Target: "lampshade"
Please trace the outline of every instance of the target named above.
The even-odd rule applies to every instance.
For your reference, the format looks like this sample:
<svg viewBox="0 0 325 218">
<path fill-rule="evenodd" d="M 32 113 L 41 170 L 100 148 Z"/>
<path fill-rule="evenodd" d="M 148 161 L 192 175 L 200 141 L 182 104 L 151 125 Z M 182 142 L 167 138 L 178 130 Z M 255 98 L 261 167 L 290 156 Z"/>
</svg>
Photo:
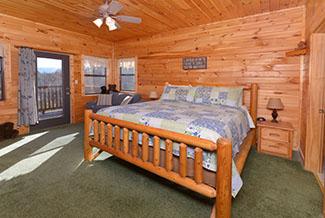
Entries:
<svg viewBox="0 0 325 218">
<path fill-rule="evenodd" d="M 280 98 L 270 98 L 268 101 L 267 108 L 270 109 L 275 109 L 279 110 L 284 109 L 284 106 Z"/>
<path fill-rule="evenodd" d="M 99 18 L 93 21 L 93 23 L 99 28 L 102 26 L 103 22 L 103 18 Z"/>
<path fill-rule="evenodd" d="M 152 99 L 157 99 L 158 97 L 158 95 L 156 91 L 150 91 L 149 98 Z"/>
<path fill-rule="evenodd" d="M 4 49 L 0 44 L 0 57 L 4 57 Z"/>
</svg>

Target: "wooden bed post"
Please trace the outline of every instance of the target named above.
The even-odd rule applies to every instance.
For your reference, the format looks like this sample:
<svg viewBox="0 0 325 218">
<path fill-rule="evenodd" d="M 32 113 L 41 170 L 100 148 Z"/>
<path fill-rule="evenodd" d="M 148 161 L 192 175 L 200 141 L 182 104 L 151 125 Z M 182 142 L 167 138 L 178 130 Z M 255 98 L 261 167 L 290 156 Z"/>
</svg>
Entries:
<svg viewBox="0 0 325 218">
<path fill-rule="evenodd" d="M 215 207 L 215 218 L 231 218 L 232 189 L 232 145 L 230 139 L 220 138 L 217 142 L 217 161 L 216 184 L 216 191 L 217 193 Z"/>
<path fill-rule="evenodd" d="M 258 94 L 258 84 L 254 83 L 251 85 L 250 102 L 250 113 L 252 117 L 254 123 L 256 124 L 257 122 L 257 110 Z"/>
<path fill-rule="evenodd" d="M 91 122 L 90 116 L 92 112 L 91 110 L 85 110 L 84 117 L 84 159 L 87 161 L 91 161 L 93 158 L 92 148 L 89 143 L 89 134 L 90 130 Z"/>
<path fill-rule="evenodd" d="M 257 121 L 257 113 L 258 95 L 258 84 L 254 83 L 251 85 L 250 102 L 250 113 L 252 118 L 255 125 L 256 127 Z M 254 145 L 258 144 L 257 143 L 257 132 L 255 127 L 253 141 Z"/>
</svg>

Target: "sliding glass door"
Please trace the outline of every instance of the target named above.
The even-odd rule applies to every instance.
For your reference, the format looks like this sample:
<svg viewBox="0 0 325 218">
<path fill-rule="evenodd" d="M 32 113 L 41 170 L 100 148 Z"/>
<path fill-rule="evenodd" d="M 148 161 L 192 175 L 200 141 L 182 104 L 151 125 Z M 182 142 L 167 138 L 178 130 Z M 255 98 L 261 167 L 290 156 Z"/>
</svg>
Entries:
<svg viewBox="0 0 325 218">
<path fill-rule="evenodd" d="M 69 74 L 69 56 L 65 55 L 36 51 L 37 63 L 37 77 L 36 79 L 37 103 L 39 118 L 39 124 L 33 128 L 43 128 L 70 123 L 70 97 Z"/>
</svg>

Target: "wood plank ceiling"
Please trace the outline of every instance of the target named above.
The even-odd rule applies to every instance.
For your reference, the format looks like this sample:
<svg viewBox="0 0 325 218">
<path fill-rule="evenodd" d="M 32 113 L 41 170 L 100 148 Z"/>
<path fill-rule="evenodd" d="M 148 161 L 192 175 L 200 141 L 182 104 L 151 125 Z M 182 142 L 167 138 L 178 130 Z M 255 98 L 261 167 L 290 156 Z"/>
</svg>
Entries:
<svg viewBox="0 0 325 218">
<path fill-rule="evenodd" d="M 122 28 L 116 31 L 110 32 L 105 28 L 98 29 L 92 22 L 98 15 L 97 10 L 98 6 L 102 4 L 104 0 L 0 0 L 0 13 L 9 15 L 61 28 L 68 30 L 98 37 L 113 41 L 117 41 L 129 38 L 134 38 L 142 36 L 150 35 L 175 29 L 203 24 L 240 17 L 298 6 L 305 4 L 305 0 L 118 0 L 125 6 L 119 14 L 142 17 L 143 21 L 140 25 L 121 23 Z"/>
</svg>

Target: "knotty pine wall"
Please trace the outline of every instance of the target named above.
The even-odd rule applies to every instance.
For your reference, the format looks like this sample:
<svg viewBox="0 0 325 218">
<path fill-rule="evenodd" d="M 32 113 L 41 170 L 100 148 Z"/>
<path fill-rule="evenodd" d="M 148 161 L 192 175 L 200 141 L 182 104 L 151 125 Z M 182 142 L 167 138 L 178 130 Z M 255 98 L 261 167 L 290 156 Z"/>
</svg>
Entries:
<svg viewBox="0 0 325 218">
<path fill-rule="evenodd" d="M 5 100 L 0 102 L 0 123 L 9 121 L 17 123 L 17 99 L 18 77 L 18 47 L 23 46 L 30 47 L 35 49 L 55 52 L 68 54 L 70 57 L 71 94 L 71 108 L 72 122 L 82 121 L 85 103 L 90 100 L 94 100 L 96 96 L 83 96 L 83 90 L 81 60 L 82 55 L 90 55 L 109 58 L 113 57 L 114 46 L 111 42 L 89 36 L 68 31 L 53 27 L 24 20 L 1 14 L 0 15 L 0 44 L 4 46 L 5 50 Z"/>
<path fill-rule="evenodd" d="M 306 6 L 306 37 L 307 41 L 309 41 L 309 37 L 312 33 L 317 32 L 324 33 L 325 31 L 325 1 L 321 0 L 308 0 Z"/>
<path fill-rule="evenodd" d="M 174 84 L 219 84 L 246 85 L 254 82 L 260 85 L 258 108 L 258 115 L 270 119 L 271 112 L 265 108 L 269 97 L 280 97 L 285 105 L 285 109 L 279 113 L 279 119 L 291 122 L 295 128 L 295 135 L 294 146 L 297 150 L 299 142 L 299 135 L 300 129 L 299 124 L 301 90 L 300 85 L 300 57 L 286 57 L 285 52 L 295 49 L 297 45 L 305 37 L 304 6 L 285 10 L 214 23 L 172 31 L 153 36 L 124 41 L 117 43 L 115 52 L 116 58 L 129 57 L 137 57 L 138 65 L 138 73 L 137 78 L 138 82 L 137 91 L 146 97 L 151 90 L 162 91 L 165 81 Z M 186 71 L 182 70 L 182 57 L 189 56 L 202 56 L 208 56 L 208 69 L 204 70 Z"/>
</svg>

